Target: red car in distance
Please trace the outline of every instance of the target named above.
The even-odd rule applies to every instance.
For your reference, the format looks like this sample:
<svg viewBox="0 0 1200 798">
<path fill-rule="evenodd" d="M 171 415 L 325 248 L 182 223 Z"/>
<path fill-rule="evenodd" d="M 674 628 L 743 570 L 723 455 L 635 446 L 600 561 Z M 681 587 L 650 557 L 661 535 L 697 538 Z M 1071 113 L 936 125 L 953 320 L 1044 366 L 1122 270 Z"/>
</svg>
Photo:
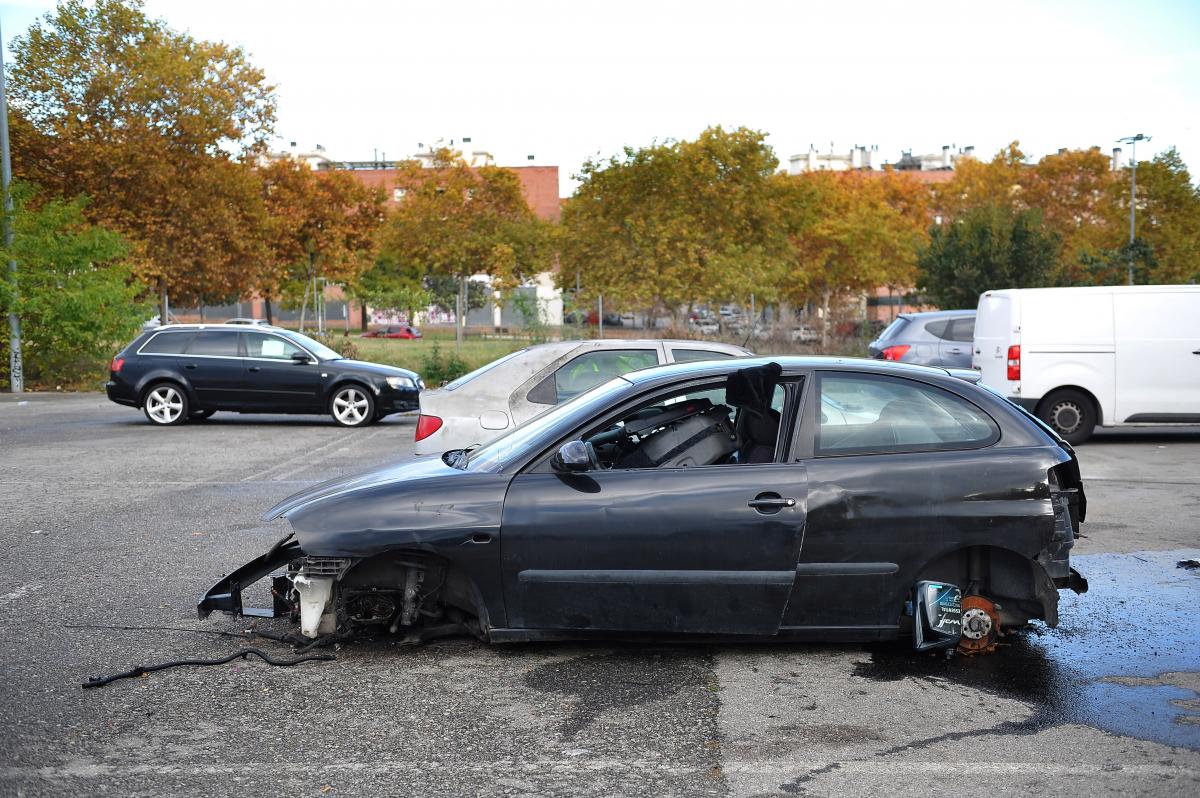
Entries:
<svg viewBox="0 0 1200 798">
<path fill-rule="evenodd" d="M 409 325 L 393 325 L 380 330 L 374 330 L 363 333 L 362 338 L 417 339 L 422 338 L 422 333 L 416 328 Z"/>
</svg>

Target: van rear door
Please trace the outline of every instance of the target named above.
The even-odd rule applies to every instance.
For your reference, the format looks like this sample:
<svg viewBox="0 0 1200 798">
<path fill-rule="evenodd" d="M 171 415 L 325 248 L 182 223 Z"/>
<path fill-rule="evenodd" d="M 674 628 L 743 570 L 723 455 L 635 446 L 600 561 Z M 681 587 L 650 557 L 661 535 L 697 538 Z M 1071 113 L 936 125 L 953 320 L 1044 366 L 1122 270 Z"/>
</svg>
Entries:
<svg viewBox="0 0 1200 798">
<path fill-rule="evenodd" d="M 1019 325 L 1019 300 L 1014 294 L 1004 291 L 988 291 L 981 295 L 976 315 L 972 356 L 972 367 L 981 371 L 983 383 L 991 387 L 1005 396 L 1012 396 L 1012 387 L 1017 383 L 1010 383 L 1007 378 L 1007 355 L 1009 346 L 1020 344 Z"/>
<path fill-rule="evenodd" d="M 1142 291 L 1116 292 L 1115 297 L 1116 355 L 1116 414 L 1119 422 L 1200 422 L 1200 293 L 1199 288 L 1195 291 Z"/>
</svg>

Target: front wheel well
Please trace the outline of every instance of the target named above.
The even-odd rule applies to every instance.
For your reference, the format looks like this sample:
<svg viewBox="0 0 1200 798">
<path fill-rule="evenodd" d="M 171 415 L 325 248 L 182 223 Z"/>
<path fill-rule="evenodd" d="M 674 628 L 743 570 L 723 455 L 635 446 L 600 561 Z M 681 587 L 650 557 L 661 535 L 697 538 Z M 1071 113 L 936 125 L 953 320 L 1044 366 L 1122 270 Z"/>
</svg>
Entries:
<svg viewBox="0 0 1200 798">
<path fill-rule="evenodd" d="M 407 549 L 393 549 L 360 560 L 352 564 L 339 581 L 339 592 L 345 595 L 353 591 L 394 592 L 403 600 L 405 590 L 415 589 L 414 617 L 424 622 L 430 622 L 442 616 L 449 609 L 475 620 L 464 625 L 477 634 L 485 634 L 491 625 L 487 609 L 477 585 L 467 572 L 446 558 L 423 550 Z"/>
</svg>

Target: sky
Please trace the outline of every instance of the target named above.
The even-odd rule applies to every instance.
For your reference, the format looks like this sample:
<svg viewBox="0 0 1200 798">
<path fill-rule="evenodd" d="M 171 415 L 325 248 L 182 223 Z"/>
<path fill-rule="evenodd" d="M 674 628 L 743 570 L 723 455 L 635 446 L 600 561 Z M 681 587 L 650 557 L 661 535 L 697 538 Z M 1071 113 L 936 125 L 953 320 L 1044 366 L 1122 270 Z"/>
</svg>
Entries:
<svg viewBox="0 0 1200 798">
<path fill-rule="evenodd" d="M 784 2 L 675 0 L 389 2 L 281 0 L 145 0 L 146 11 L 197 37 L 240 45 L 278 88 L 278 145 L 294 141 L 304 150 L 320 143 L 335 160 L 370 160 L 377 149 L 391 160 L 412 155 L 420 144 L 469 138 L 505 165 L 558 165 L 562 195 L 570 195 L 581 163 L 666 139 L 691 139 L 709 125 L 763 130 L 783 166 L 793 154 L 876 144 L 883 159 L 895 162 L 903 149 L 923 153 L 974 145 L 977 155 L 989 156 L 1014 139 L 1034 159 L 1062 148 L 1114 147 L 1118 138 L 1144 132 L 1153 139 L 1138 148 L 1139 161 L 1175 145 L 1195 177 L 1200 170 L 1200 7 L 1198 0 L 1126 2 Z M 55 4 L 49 0 L 0 2 L 0 25 L 6 46 Z"/>
</svg>

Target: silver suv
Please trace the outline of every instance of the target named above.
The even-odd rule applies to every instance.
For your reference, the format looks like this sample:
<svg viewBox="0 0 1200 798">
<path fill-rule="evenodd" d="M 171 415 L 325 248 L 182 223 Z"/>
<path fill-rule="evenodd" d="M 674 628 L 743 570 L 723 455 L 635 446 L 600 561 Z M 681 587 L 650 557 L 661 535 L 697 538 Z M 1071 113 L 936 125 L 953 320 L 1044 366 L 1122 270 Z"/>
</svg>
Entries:
<svg viewBox="0 0 1200 798">
<path fill-rule="evenodd" d="M 969 309 L 900 314 L 869 346 L 869 356 L 878 359 L 949 368 L 970 368 L 976 311 Z"/>
</svg>

